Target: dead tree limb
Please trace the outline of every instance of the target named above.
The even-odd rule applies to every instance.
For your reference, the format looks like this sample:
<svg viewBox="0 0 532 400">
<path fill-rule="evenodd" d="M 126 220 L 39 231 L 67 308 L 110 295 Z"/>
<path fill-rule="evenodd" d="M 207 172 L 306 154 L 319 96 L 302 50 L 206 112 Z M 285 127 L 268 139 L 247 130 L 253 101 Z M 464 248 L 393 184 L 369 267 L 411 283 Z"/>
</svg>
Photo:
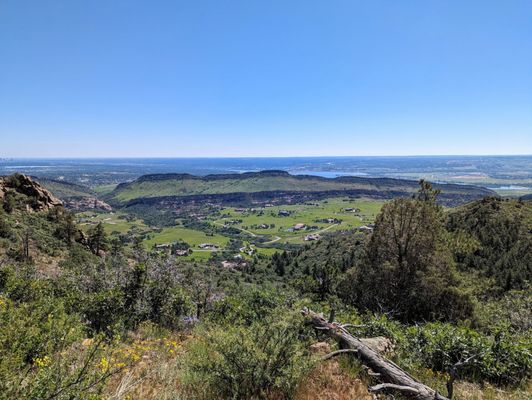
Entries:
<svg viewBox="0 0 532 400">
<path fill-rule="evenodd" d="M 341 349 L 332 352 L 322 357 L 322 361 L 324 361 L 334 357 L 341 354 L 350 353 L 357 353 L 357 350 L 353 349 Z"/>
<path fill-rule="evenodd" d="M 446 385 L 449 399 L 452 399 L 453 397 L 454 388 L 453 385 L 458 375 L 458 370 L 469 363 L 475 358 L 476 358 L 476 355 L 474 355 L 462 361 L 460 361 L 451 366 L 448 371 L 449 375 L 449 380 L 448 380 Z"/>
<path fill-rule="evenodd" d="M 349 349 L 356 350 L 356 355 L 363 364 L 379 375 L 379 379 L 382 383 L 374 386 L 369 389 L 373 392 L 384 391 L 396 391 L 417 400 L 449 400 L 448 398 L 440 394 L 433 389 L 423 384 L 414 378 L 394 363 L 383 356 L 365 344 L 358 338 L 353 336 L 344 328 L 340 324 L 328 321 L 322 314 L 318 314 L 305 308 L 301 312 L 307 318 L 313 327 L 325 333 L 338 342 L 340 349 Z"/>
</svg>

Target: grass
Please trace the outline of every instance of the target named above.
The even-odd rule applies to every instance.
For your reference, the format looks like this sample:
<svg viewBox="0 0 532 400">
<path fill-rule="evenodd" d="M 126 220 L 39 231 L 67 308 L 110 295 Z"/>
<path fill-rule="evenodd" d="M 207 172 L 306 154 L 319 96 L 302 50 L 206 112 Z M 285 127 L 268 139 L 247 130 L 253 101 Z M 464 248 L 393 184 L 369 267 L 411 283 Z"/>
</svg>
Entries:
<svg viewBox="0 0 532 400">
<path fill-rule="evenodd" d="M 181 227 L 168 227 L 170 228 L 165 228 L 159 233 L 150 233 L 149 239 L 145 241 L 145 245 L 150 248 L 155 244 L 160 244 L 171 243 L 180 240 L 185 241 L 193 247 L 195 247 L 202 243 L 211 243 L 219 245 L 221 247 L 225 246 L 229 240 L 227 237 L 216 234 L 212 236 L 200 231 Z M 193 249 L 194 250 L 200 250 L 198 249 Z"/>
<path fill-rule="evenodd" d="M 111 234 L 114 232 L 125 233 L 132 229 L 138 229 L 142 231 L 150 229 L 142 220 L 136 219 L 128 222 L 125 218 L 126 214 L 122 212 L 111 213 L 84 212 L 77 214 L 77 217 L 79 224 L 83 230 L 87 230 L 101 221 L 107 234 Z"/>
<path fill-rule="evenodd" d="M 208 221 L 218 227 L 223 226 L 225 221 L 237 219 L 242 219 L 240 223 L 230 226 L 244 230 L 258 237 L 266 237 L 269 242 L 273 241 L 282 244 L 305 244 L 304 237 L 310 233 L 320 233 L 354 229 L 360 226 L 373 222 L 383 203 L 380 201 L 364 199 L 331 198 L 321 201 L 314 201 L 309 203 L 268 207 L 253 212 L 247 211 L 243 213 L 235 211 L 232 207 L 222 208 L 221 213 L 225 217 L 217 219 L 213 218 Z M 168 227 L 156 230 L 146 225 L 141 219 L 127 220 L 125 212 L 120 211 L 115 213 L 83 212 L 76 215 L 82 229 L 86 231 L 101 221 L 108 235 L 124 234 L 134 230 L 140 234 L 147 234 L 144 244 L 147 249 L 151 249 L 155 244 L 164 244 L 179 241 L 185 241 L 191 246 L 193 253 L 186 258 L 191 260 L 204 261 L 211 257 L 212 251 L 200 249 L 198 245 L 202 243 L 212 243 L 217 245 L 222 249 L 226 246 L 230 238 L 221 234 L 209 235 L 201 231 L 180 226 Z M 256 244 L 255 249 L 259 254 L 270 256 L 279 249 L 261 247 Z M 317 228 L 298 231 L 292 231 L 293 225 L 300 223 Z M 314 221 L 328 218 L 335 218 L 343 221 L 339 224 Z M 263 224 L 275 225 L 275 228 L 259 229 L 252 227 Z M 291 215 L 284 217 L 278 215 L 281 210 L 289 211 Z M 357 213 L 345 211 L 346 208 L 360 209 Z"/>
<path fill-rule="evenodd" d="M 284 190 L 295 191 L 335 190 L 350 189 L 368 189 L 373 188 L 372 184 L 363 182 L 351 183 L 338 182 L 333 180 L 311 179 L 299 179 L 293 176 L 266 176 L 243 179 L 222 179 L 214 181 L 195 179 L 171 179 L 159 181 L 147 181 L 133 182 L 121 188 L 113 193 L 114 199 L 123 202 L 137 198 L 146 197 L 171 196 L 184 196 L 202 194 L 214 194 Z"/>
<path fill-rule="evenodd" d="M 310 233 L 322 233 L 326 231 L 349 230 L 373 222 L 383 203 L 375 200 L 340 198 L 333 198 L 321 201 L 315 201 L 304 204 L 268 207 L 259 212 L 238 212 L 233 208 L 225 208 L 220 211 L 226 217 L 213 221 L 217 225 L 223 225 L 224 221 L 235 220 L 242 220 L 242 222 L 231 226 L 248 231 L 258 236 L 266 235 L 272 240 L 279 238 L 280 243 L 303 243 L 306 235 Z M 302 223 L 308 226 L 314 226 L 318 228 L 314 230 L 290 231 L 297 223 Z M 328 218 L 343 220 L 340 224 L 314 221 Z M 253 224 L 258 226 L 262 224 L 276 225 L 272 228 L 264 229 L 253 228 Z M 282 209 L 290 212 L 290 216 L 278 216 Z M 359 212 L 349 212 L 344 210 L 348 208 L 359 209 Z"/>
<path fill-rule="evenodd" d="M 117 185 L 115 184 L 107 184 L 103 185 L 100 185 L 96 186 L 93 188 L 92 189 L 95 193 L 101 196 L 107 194 L 111 192 L 115 189 Z"/>
</svg>

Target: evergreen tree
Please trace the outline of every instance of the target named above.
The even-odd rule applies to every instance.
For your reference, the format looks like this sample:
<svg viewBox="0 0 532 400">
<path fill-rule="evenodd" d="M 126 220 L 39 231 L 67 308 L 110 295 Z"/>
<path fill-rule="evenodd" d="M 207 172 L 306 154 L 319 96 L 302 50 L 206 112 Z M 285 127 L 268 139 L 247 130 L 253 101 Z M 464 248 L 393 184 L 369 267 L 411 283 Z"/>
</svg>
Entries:
<svg viewBox="0 0 532 400">
<path fill-rule="evenodd" d="M 107 246 L 107 236 L 104 229 L 103 225 L 100 221 L 96 227 L 90 230 L 89 235 L 89 246 L 94 255 L 99 255 L 101 250 L 106 250 Z"/>
<path fill-rule="evenodd" d="M 375 311 L 390 313 L 401 320 L 410 321 L 440 319 L 451 320 L 468 317 L 472 308 L 468 298 L 457 290 L 454 274 L 454 267 L 452 255 L 447 245 L 442 209 L 435 203 L 439 191 L 433 190 L 429 183 L 421 180 L 419 193 L 412 199 L 396 199 L 384 205 L 376 221 L 376 226 L 367 246 L 364 262 L 351 286 L 356 295 L 357 305 Z"/>
</svg>

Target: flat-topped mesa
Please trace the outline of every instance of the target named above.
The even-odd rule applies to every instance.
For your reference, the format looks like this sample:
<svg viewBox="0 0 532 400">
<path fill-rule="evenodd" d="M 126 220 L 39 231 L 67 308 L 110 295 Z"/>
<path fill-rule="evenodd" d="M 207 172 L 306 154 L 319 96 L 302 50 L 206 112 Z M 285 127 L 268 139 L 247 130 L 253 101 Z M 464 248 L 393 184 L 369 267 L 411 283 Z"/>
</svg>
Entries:
<svg viewBox="0 0 532 400">
<path fill-rule="evenodd" d="M 257 177 L 288 177 L 292 176 L 286 171 L 280 170 L 262 170 L 264 171 L 237 173 L 217 174 L 213 174 L 202 176 L 194 175 L 186 173 L 166 173 L 142 175 L 133 182 L 165 181 L 166 180 L 191 180 L 214 181 L 228 179 L 240 179 L 242 180 Z M 125 186 L 127 183 L 125 184 L 119 184 Z"/>
<path fill-rule="evenodd" d="M 41 184 L 29 177 L 23 174 L 15 174 L 13 175 L 0 177 L 0 199 L 4 199 L 7 193 L 11 191 L 24 195 L 32 199 L 32 201 L 28 203 L 28 211 L 45 211 L 53 208 L 57 206 L 62 206 L 62 202 L 48 190 L 44 188 Z"/>
</svg>

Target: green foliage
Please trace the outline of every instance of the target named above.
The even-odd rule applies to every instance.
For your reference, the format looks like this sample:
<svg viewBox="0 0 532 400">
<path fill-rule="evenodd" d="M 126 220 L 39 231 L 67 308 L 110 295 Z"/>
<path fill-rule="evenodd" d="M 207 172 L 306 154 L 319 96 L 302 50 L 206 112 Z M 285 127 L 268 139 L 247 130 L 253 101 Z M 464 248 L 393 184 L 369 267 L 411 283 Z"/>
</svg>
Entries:
<svg viewBox="0 0 532 400">
<path fill-rule="evenodd" d="M 310 361 L 297 327 L 302 325 L 301 319 L 297 315 L 281 318 L 273 315 L 262 321 L 258 320 L 248 326 L 236 325 L 224 325 L 198 332 L 197 338 L 190 346 L 182 365 L 186 368 L 185 383 L 190 398 L 199 399 L 225 398 L 230 399 L 243 399 L 288 398 L 292 395 L 301 377 L 308 369 Z"/>
<path fill-rule="evenodd" d="M 99 255 L 101 251 L 107 249 L 108 242 L 108 238 L 106 233 L 101 222 L 99 222 L 96 226 L 89 231 L 88 243 L 91 250 L 95 255 Z"/>
<path fill-rule="evenodd" d="M 441 208 L 437 206 L 435 201 L 437 192 L 432 191 L 431 186 L 422 181 L 419 194 L 413 199 L 395 199 L 385 205 L 376 220 L 376 227 L 366 247 L 365 257 L 359 268 L 347 276 L 350 281 L 344 282 L 341 296 L 361 308 L 377 312 L 386 312 L 403 321 L 438 320 L 448 320 L 453 321 L 470 317 L 473 310 L 472 304 L 468 296 L 459 291 L 454 273 L 454 267 L 451 253 L 447 245 Z"/>
<path fill-rule="evenodd" d="M 483 303 L 477 312 L 479 325 L 483 329 L 488 332 L 495 331 L 507 331 L 513 333 L 524 334 L 528 332 L 532 332 L 532 291 L 530 288 L 523 290 L 512 290 L 507 292 L 501 297 Z"/>
<path fill-rule="evenodd" d="M 1 306 L 0 311 L 0 347 L 1 373 L 5 374 L 9 370 L 18 371 L 25 366 L 32 363 L 34 359 L 49 356 L 59 350 L 66 344 L 70 344 L 81 337 L 82 328 L 78 318 L 74 315 L 68 315 L 61 302 L 49 297 L 43 297 L 34 302 L 18 304 L 4 297 L 0 301 Z"/>
<path fill-rule="evenodd" d="M 408 328 L 409 351 L 412 351 L 420 357 L 424 365 L 436 371 L 448 372 L 457 363 L 470 359 L 470 361 L 459 368 L 457 372 L 459 377 L 480 381 L 486 380 L 499 385 L 517 385 L 530 378 L 532 370 L 532 343 L 529 338 L 522 338 L 505 334 L 501 332 L 492 337 L 484 336 L 473 330 L 448 324 L 436 323 L 432 323 L 421 326 Z"/>
<path fill-rule="evenodd" d="M 269 288 L 260 288 L 253 287 L 244 289 L 241 293 L 231 296 L 226 297 L 215 303 L 212 311 L 208 316 L 211 321 L 219 323 L 249 325 L 256 321 L 261 321 L 275 309 L 283 304 L 285 297 L 280 291 Z"/>
<path fill-rule="evenodd" d="M 486 276 L 494 278 L 496 286 L 499 290 L 524 289 L 532 279 L 532 217 L 532 202 L 528 201 L 506 200 L 490 197 L 464 206 L 450 212 L 447 219 L 447 228 L 454 234 L 463 232 L 478 244 L 473 251 L 465 251 L 458 249 L 454 252 L 455 257 L 462 269 L 473 269 L 482 271 Z"/>
<path fill-rule="evenodd" d="M 60 300 L 48 296 L 39 297 L 30 302 L 18 303 L 0 294 L 0 399 L 70 399 L 74 398 L 85 399 L 96 399 L 95 395 L 101 391 L 108 378 L 116 372 L 116 368 L 100 369 L 99 364 L 105 353 L 101 340 L 97 340 L 88 346 L 80 346 L 79 342 L 83 337 L 83 327 L 77 315 L 68 313 Z"/>
</svg>

